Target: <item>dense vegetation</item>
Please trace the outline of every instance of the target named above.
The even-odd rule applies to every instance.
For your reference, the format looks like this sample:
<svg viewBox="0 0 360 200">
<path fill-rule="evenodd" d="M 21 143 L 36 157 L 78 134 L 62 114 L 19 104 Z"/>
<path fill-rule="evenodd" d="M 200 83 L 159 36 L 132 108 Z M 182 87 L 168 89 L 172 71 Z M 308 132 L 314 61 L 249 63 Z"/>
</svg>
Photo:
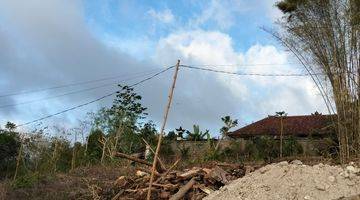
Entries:
<svg viewBox="0 0 360 200">
<path fill-rule="evenodd" d="M 155 124 L 150 121 L 146 121 L 146 109 L 141 103 L 141 96 L 135 93 L 132 87 L 122 86 L 110 108 L 103 108 L 95 113 L 89 113 L 86 119 L 80 122 L 78 127 L 67 130 L 59 127 L 44 127 L 25 134 L 16 131 L 16 125 L 9 122 L 0 133 L 0 178 L 12 179 L 15 187 L 26 187 L 37 181 L 50 176 L 58 172 L 68 172 L 82 166 L 103 165 L 119 165 L 121 160 L 113 156 L 114 151 L 130 154 L 144 151 L 147 142 L 154 150 L 158 135 Z M 192 130 L 186 130 L 181 127 L 169 132 L 163 141 L 160 155 L 164 161 L 174 161 L 175 151 L 179 153 L 175 156 L 181 156 L 183 164 L 213 160 L 236 162 L 241 162 L 245 160 L 260 160 L 271 161 L 279 156 L 279 141 L 269 137 L 252 138 L 252 142 L 248 143 L 245 149 L 241 149 L 239 142 L 226 137 L 229 130 L 237 125 L 237 121 L 227 116 L 222 118 L 223 126 L 219 131 L 223 138 L 227 138 L 230 143 L 227 147 L 220 147 L 220 141 L 211 137 L 209 130 L 203 131 L 198 125 L 194 125 Z M 301 146 L 291 137 L 283 142 L 284 156 L 290 156 L 302 153 Z M 176 140 L 181 138 L 186 141 L 201 142 L 201 146 L 195 150 Z"/>
</svg>

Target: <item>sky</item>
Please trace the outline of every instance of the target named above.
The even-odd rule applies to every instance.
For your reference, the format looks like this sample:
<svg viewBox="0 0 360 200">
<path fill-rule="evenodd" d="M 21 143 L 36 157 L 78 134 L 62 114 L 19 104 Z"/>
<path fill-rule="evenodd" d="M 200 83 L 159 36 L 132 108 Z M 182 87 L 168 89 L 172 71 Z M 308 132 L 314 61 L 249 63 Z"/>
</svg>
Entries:
<svg viewBox="0 0 360 200">
<path fill-rule="evenodd" d="M 181 0 L 177 1 L 123 0 L 47 0 L 1 0 L 0 5 L 0 125 L 10 121 L 20 124 L 93 100 L 116 90 L 116 83 L 131 84 L 167 67 L 175 65 L 179 58 L 182 65 L 203 66 L 231 72 L 248 73 L 304 73 L 304 69 L 297 62 L 293 55 L 281 46 L 263 27 L 277 29 L 276 21 L 283 16 L 274 6 L 276 0 Z M 320 94 L 309 77 L 268 77 L 231 75 L 181 68 L 179 72 L 173 101 L 166 130 L 171 130 L 180 126 L 190 129 L 193 124 L 199 124 L 201 129 L 209 129 L 215 137 L 222 125 L 221 117 L 227 115 L 239 120 L 239 127 L 284 110 L 289 115 L 302 115 L 316 112 L 327 113 Z M 143 97 L 143 105 L 148 108 L 148 119 L 159 125 L 161 123 L 174 70 L 170 70 L 136 87 L 135 91 Z M 95 111 L 102 107 L 111 105 L 112 97 L 42 121 L 43 124 L 53 124 L 66 127 L 76 126 L 79 119 L 83 120 L 88 112 Z M 118 77 L 113 79 L 37 92 L 28 92 L 50 87 L 106 78 L 107 77 Z M 28 130 L 39 124 L 33 124 L 20 129 Z M 7 95 L 14 93 L 26 93 L 18 95 Z"/>
</svg>

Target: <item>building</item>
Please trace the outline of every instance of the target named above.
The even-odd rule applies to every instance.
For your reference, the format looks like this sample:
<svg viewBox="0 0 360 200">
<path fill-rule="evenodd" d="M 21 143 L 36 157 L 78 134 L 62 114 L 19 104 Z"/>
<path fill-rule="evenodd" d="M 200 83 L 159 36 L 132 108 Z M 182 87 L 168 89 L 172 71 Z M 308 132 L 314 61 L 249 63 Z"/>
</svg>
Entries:
<svg viewBox="0 0 360 200">
<path fill-rule="evenodd" d="M 315 112 L 315 114 L 298 116 L 269 116 L 263 119 L 243 127 L 239 129 L 228 134 L 229 137 L 242 141 L 244 147 L 246 142 L 252 138 L 259 136 L 270 136 L 276 139 L 280 139 L 281 130 L 281 126 L 283 126 L 283 135 L 284 139 L 289 138 L 290 135 L 297 140 L 301 144 L 303 148 L 305 153 L 313 154 L 316 146 L 320 147 L 325 138 L 330 138 L 331 134 L 335 133 L 333 122 L 333 118 L 337 116 L 333 115 L 323 115 Z"/>
</svg>

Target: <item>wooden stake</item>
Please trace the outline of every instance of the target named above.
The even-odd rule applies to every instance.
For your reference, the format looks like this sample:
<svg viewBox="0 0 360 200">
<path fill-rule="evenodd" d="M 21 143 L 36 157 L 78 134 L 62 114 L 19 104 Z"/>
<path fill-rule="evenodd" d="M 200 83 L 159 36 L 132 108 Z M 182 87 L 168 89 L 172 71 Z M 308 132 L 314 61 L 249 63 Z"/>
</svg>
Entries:
<svg viewBox="0 0 360 200">
<path fill-rule="evenodd" d="M 155 152 L 154 159 L 152 167 L 152 171 L 147 195 L 147 200 L 150 200 L 151 196 L 151 192 L 152 184 L 154 180 L 154 174 L 156 167 L 158 159 L 157 160 L 160 149 L 161 143 L 164 132 L 165 126 L 167 121 L 168 115 L 172 100 L 176 82 L 177 77 L 179 69 L 180 64 L 180 60 L 178 60 L 176 65 L 175 72 L 172 85 L 170 89 L 167 106 L 166 106 L 164 115 L 164 119 L 160 132 L 159 136 L 158 141 L 157 147 Z"/>
</svg>

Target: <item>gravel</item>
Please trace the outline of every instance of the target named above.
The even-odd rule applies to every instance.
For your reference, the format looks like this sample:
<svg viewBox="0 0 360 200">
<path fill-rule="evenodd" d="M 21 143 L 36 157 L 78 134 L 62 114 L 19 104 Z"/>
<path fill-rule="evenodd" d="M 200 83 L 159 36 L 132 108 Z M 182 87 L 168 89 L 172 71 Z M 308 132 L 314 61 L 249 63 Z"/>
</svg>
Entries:
<svg viewBox="0 0 360 200">
<path fill-rule="evenodd" d="M 237 199 L 246 200 L 294 200 L 326 200 L 339 199 L 360 194 L 360 169 L 356 167 L 353 163 L 345 167 L 337 166 L 332 166 L 322 163 L 312 166 L 304 165 L 300 160 L 296 160 L 289 163 L 285 161 L 265 166 L 239 179 L 235 180 L 221 189 L 210 194 L 205 200 L 233 200 Z"/>
</svg>

